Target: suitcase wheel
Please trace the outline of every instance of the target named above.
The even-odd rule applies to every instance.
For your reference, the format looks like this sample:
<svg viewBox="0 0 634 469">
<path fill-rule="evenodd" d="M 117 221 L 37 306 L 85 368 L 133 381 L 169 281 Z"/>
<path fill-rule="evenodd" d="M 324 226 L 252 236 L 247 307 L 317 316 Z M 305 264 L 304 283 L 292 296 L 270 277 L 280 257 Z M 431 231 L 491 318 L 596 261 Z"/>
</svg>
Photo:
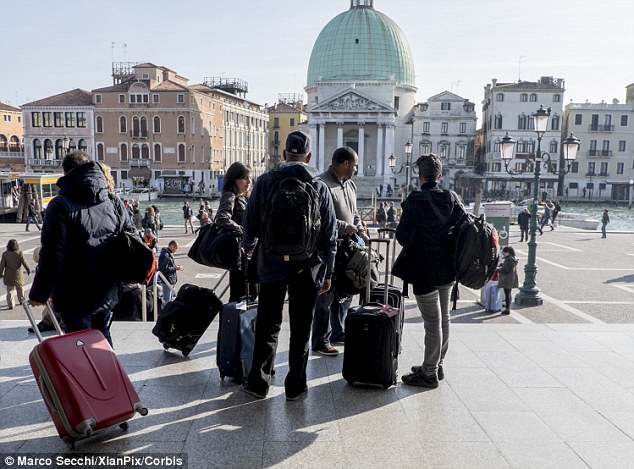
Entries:
<svg viewBox="0 0 634 469">
<path fill-rule="evenodd" d="M 142 408 L 137 409 L 137 412 L 142 416 L 146 416 L 148 413 L 148 409 L 144 407 L 140 407 Z M 123 422 L 126 424 L 127 426 L 127 422 Z"/>
<path fill-rule="evenodd" d="M 64 441 L 68 449 L 72 451 L 76 449 L 76 446 L 75 441 L 67 438 L 65 438 Z"/>
<path fill-rule="evenodd" d="M 170 348 L 170 346 L 169 345 L 164 343 L 163 346 L 164 350 L 169 350 Z"/>
<path fill-rule="evenodd" d="M 124 422 L 120 424 L 119 427 L 121 430 L 126 431 L 128 430 L 129 426 L 128 422 Z"/>
<path fill-rule="evenodd" d="M 182 350 L 181 352 L 184 357 L 187 357 L 189 355 L 190 351 L 191 350 Z"/>
</svg>

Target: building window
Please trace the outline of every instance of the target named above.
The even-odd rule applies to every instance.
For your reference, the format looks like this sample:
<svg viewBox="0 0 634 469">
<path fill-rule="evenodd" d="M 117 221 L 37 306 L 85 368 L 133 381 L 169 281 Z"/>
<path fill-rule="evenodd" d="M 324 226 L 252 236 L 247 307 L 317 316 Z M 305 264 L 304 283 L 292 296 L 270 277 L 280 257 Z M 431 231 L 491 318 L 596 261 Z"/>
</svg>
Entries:
<svg viewBox="0 0 634 469">
<path fill-rule="evenodd" d="M 157 162 L 161 162 L 162 158 L 162 155 L 161 146 L 159 143 L 155 143 L 154 146 L 154 161 Z"/>
<path fill-rule="evenodd" d="M 501 172 L 501 162 L 495 162 L 491 164 L 491 168 L 492 172 Z"/>
<path fill-rule="evenodd" d="M 103 133 L 104 130 L 103 125 L 103 119 L 101 116 L 97 116 L 96 119 L 96 132 L 99 133 Z"/>
<path fill-rule="evenodd" d="M 618 163 L 617 164 L 617 174 L 621 175 L 624 174 L 624 163 L 620 162 Z"/>
<path fill-rule="evenodd" d="M 180 104 L 184 104 L 185 100 L 184 99 L 184 95 L 182 94 L 178 94 L 177 97 L 177 103 Z"/>
<path fill-rule="evenodd" d="M 466 134 L 467 130 L 467 124 L 465 123 L 460 123 L 459 129 L 461 134 Z"/>
<path fill-rule="evenodd" d="M 192 116 L 190 121 L 191 133 L 193 136 L 195 133 L 195 118 Z"/>
<path fill-rule="evenodd" d="M 44 112 L 42 113 L 43 119 L 43 126 L 46 127 L 52 127 L 52 113 L 50 112 Z"/>
<path fill-rule="evenodd" d="M 125 134 L 123 133 L 127 133 L 127 120 L 125 116 L 121 116 L 120 119 L 120 133 Z"/>
<path fill-rule="evenodd" d="M 155 105 L 156 104 L 160 103 L 160 95 L 158 94 L 153 94 L 152 97 L 152 101 Z"/>
<path fill-rule="evenodd" d="M 133 117 L 133 121 L 132 136 L 135 137 L 139 137 L 140 133 L 140 121 L 138 117 L 136 116 Z"/>
<path fill-rule="evenodd" d="M 84 112 L 78 112 L 76 113 L 77 123 L 77 127 L 80 128 L 85 128 L 87 124 L 86 119 L 86 113 Z"/>
<path fill-rule="evenodd" d="M 551 141 L 549 151 L 551 154 L 555 154 L 558 153 L 558 142 L 556 141 Z"/>
<path fill-rule="evenodd" d="M 588 162 L 587 169 L 588 169 L 587 172 L 589 175 L 594 175 L 595 173 L 595 162 Z"/>
<path fill-rule="evenodd" d="M 275 117 L 274 120 L 274 128 L 279 128 L 279 118 Z"/>
<path fill-rule="evenodd" d="M 610 141 L 608 140 L 603 140 L 602 143 L 602 147 L 603 155 L 601 156 L 610 156 L 606 153 L 609 152 L 610 146 Z"/>
<path fill-rule="evenodd" d="M 279 135 L 279 131 L 276 130 L 274 133 L 274 137 L 273 144 L 275 145 L 279 145 L 280 143 Z"/>
<path fill-rule="evenodd" d="M 140 148 L 138 144 L 133 144 L 132 147 L 132 159 L 137 159 L 137 161 L 140 157 Z"/>
<path fill-rule="evenodd" d="M 516 153 L 518 154 L 522 154 L 526 153 L 526 142 L 522 140 L 519 140 L 516 145 Z M 499 147 L 496 147 L 496 151 L 499 151 Z"/>
<path fill-rule="evenodd" d="M 295 118 L 290 118 L 290 127 L 294 127 L 295 125 Z"/>
<path fill-rule="evenodd" d="M 575 114 L 575 125 L 582 125 L 583 115 L 581 114 Z"/>
<path fill-rule="evenodd" d="M 559 94 L 554 94 L 553 97 L 553 102 L 561 102 L 561 95 Z"/>
<path fill-rule="evenodd" d="M 495 117 L 494 125 L 494 129 L 502 129 L 503 121 L 502 115 L 501 114 L 497 114 Z"/>
<path fill-rule="evenodd" d="M 450 110 L 451 108 L 451 103 L 449 102 L 441 102 L 441 110 Z"/>
<path fill-rule="evenodd" d="M 526 115 L 524 114 L 523 114 L 518 117 L 518 130 L 523 130 L 527 129 L 527 122 L 528 120 Z"/>
<path fill-rule="evenodd" d="M 118 95 L 119 101 L 120 104 L 124 104 L 125 102 L 125 94 L 120 94 Z"/>
<path fill-rule="evenodd" d="M 53 113 L 54 119 L 54 126 L 57 127 L 63 127 L 63 114 L 60 112 L 55 112 Z"/>
<path fill-rule="evenodd" d="M 102 95 L 100 94 L 96 94 L 95 97 L 95 103 L 97 104 L 101 104 L 102 102 Z"/>
<path fill-rule="evenodd" d="M 42 145 L 39 139 L 34 139 L 33 142 L 33 154 L 34 158 L 38 159 L 42 159 Z M 1 150 L 4 151 L 6 150 Z"/>
<path fill-rule="evenodd" d="M 619 150 L 617 151 L 621 152 L 625 152 L 626 150 L 626 141 L 624 140 L 620 140 L 619 143 L 619 147 L 618 145 Z"/>
<path fill-rule="evenodd" d="M 537 94 L 533 93 L 531 94 L 530 95 L 530 102 L 537 102 Z"/>
<path fill-rule="evenodd" d="M 141 148 L 141 158 L 144 159 L 149 160 L 149 145 L 147 144 L 143 144 Z"/>
<path fill-rule="evenodd" d="M 627 126 L 628 124 L 628 115 L 621 115 L 620 121 L 620 125 L 623 126 Z"/>
<path fill-rule="evenodd" d="M 185 121 L 184 116 L 178 116 L 177 127 L 177 132 L 180 133 L 185 133 Z"/>
<path fill-rule="evenodd" d="M 423 122 L 423 127 L 422 132 L 428 134 L 430 133 L 430 122 Z"/>
<path fill-rule="evenodd" d="M 41 127 L 41 113 L 39 112 L 32 112 L 31 115 L 31 123 L 32 127 Z"/>
<path fill-rule="evenodd" d="M 445 143 L 441 143 L 439 146 L 439 156 L 442 158 L 448 158 L 449 156 L 449 144 Z"/>
<path fill-rule="evenodd" d="M 159 116 L 154 116 L 153 121 L 153 132 L 156 133 L 160 133 L 161 131 L 161 120 Z"/>
<path fill-rule="evenodd" d="M 427 142 L 421 142 L 420 147 L 420 154 L 422 155 L 426 155 L 430 153 L 431 153 L 431 143 Z"/>
<path fill-rule="evenodd" d="M 401 99 L 397 96 L 398 97 L 394 97 L 394 108 L 395 110 L 399 110 L 400 100 Z"/>
<path fill-rule="evenodd" d="M 465 160 L 466 156 L 466 149 L 467 149 L 466 145 L 457 145 L 457 159 L 460 160 Z"/>
<path fill-rule="evenodd" d="M 596 152 L 597 148 L 597 140 L 590 140 L 589 143 L 589 151 L 592 152 Z M 590 156 L 594 156 L 592 153 Z"/>
<path fill-rule="evenodd" d="M 145 116 L 142 116 L 140 120 L 140 125 L 141 137 L 147 137 L 148 132 L 148 128 L 147 119 Z"/>
<path fill-rule="evenodd" d="M 609 130 L 610 125 L 611 127 L 612 119 L 612 115 L 608 114 L 607 113 L 604 117 L 604 124 L 607 128 L 603 130 Z"/>
<path fill-rule="evenodd" d="M 600 165 L 600 175 L 607 175 L 608 173 L 608 163 L 606 162 L 601 162 Z"/>
<path fill-rule="evenodd" d="M 185 145 L 183 144 L 179 144 L 178 147 L 178 163 L 185 163 Z"/>
<path fill-rule="evenodd" d="M 574 161 L 571 166 L 571 173 L 578 173 L 579 171 L 579 163 L 578 161 Z"/>
<path fill-rule="evenodd" d="M 551 118 L 551 130 L 559 130 L 560 128 L 560 116 L 556 115 Z"/>
<path fill-rule="evenodd" d="M 75 127 L 75 113 L 73 112 L 66 112 L 65 115 L 65 126 L 68 127 Z"/>
<path fill-rule="evenodd" d="M 97 146 L 97 160 L 99 161 L 103 161 L 104 159 L 104 144 L 102 143 L 98 143 Z"/>
<path fill-rule="evenodd" d="M 503 102 L 504 100 L 504 94 L 502 93 L 498 93 L 496 96 L 496 101 L 499 102 Z"/>
<path fill-rule="evenodd" d="M 528 94 L 526 93 L 522 93 L 520 96 L 520 102 L 528 102 Z"/>
<path fill-rule="evenodd" d="M 446 122 L 442 122 L 441 125 L 441 134 L 448 134 L 448 123 Z"/>
<path fill-rule="evenodd" d="M 128 148 L 127 144 L 123 143 L 122 143 L 120 147 L 120 160 L 123 161 L 127 161 L 128 159 Z"/>
</svg>

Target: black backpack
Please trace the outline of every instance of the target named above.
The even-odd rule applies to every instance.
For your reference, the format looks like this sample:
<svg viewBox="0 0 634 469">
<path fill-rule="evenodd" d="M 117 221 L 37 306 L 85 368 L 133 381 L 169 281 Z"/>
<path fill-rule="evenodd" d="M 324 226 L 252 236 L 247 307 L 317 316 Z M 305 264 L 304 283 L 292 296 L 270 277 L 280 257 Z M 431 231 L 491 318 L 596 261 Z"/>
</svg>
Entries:
<svg viewBox="0 0 634 469">
<path fill-rule="evenodd" d="M 499 245 L 497 229 L 491 224 L 486 222 L 483 217 L 476 217 L 471 214 L 466 213 L 456 224 L 452 230 L 455 237 L 455 258 L 456 280 L 467 288 L 480 289 L 490 280 L 497 267 L 499 259 Z"/>
<path fill-rule="evenodd" d="M 313 185 L 314 179 L 307 175 L 307 180 L 303 180 L 297 177 L 283 175 L 280 170 L 270 172 L 276 180 L 272 186 L 267 200 L 266 213 L 264 220 L 263 245 L 266 254 L 276 259 L 287 262 L 294 261 L 304 261 L 311 257 L 316 248 L 321 229 L 319 195 Z"/>
</svg>

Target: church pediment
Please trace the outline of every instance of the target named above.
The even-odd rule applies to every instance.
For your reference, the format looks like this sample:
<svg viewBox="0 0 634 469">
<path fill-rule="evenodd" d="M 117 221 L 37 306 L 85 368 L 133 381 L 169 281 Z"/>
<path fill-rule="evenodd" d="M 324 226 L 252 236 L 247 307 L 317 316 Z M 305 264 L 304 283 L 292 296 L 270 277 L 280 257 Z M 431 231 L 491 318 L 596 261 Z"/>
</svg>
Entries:
<svg viewBox="0 0 634 469">
<path fill-rule="evenodd" d="M 347 112 L 354 111 L 394 112 L 394 109 L 390 107 L 375 101 L 354 91 L 348 91 L 338 95 L 336 95 L 312 109 L 311 112 L 327 112 L 338 111 Z"/>
</svg>

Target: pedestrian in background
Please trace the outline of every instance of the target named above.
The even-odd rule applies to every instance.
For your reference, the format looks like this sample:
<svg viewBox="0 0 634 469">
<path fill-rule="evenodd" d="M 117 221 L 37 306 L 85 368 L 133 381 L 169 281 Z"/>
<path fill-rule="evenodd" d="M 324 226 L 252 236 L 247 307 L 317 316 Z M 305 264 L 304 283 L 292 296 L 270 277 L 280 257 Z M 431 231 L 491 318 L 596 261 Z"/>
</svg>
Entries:
<svg viewBox="0 0 634 469">
<path fill-rule="evenodd" d="M 175 296 L 174 292 L 177 281 L 178 280 L 177 271 L 184 269 L 180 264 L 176 264 L 173 254 L 177 252 L 179 245 L 176 240 L 171 240 L 168 244 L 168 246 L 161 249 L 158 261 L 158 270 L 163 274 L 169 285 L 165 285 L 164 280 L 159 276 L 159 281 L 163 286 L 163 303 L 164 305 L 171 301 Z"/>
<path fill-rule="evenodd" d="M 608 210 L 608 208 L 604 209 L 601 222 L 602 222 L 602 229 L 601 227 L 602 234 L 602 238 L 606 238 L 606 229 L 607 225 L 610 221 Z"/>
<path fill-rule="evenodd" d="M 528 210 L 528 208 L 524 208 L 518 215 L 517 220 L 521 233 L 521 237 L 520 242 L 529 241 L 529 226 L 531 215 Z"/>
<path fill-rule="evenodd" d="M 13 298 L 13 290 L 16 290 L 18 302 L 21 304 L 24 300 L 23 288 L 24 284 L 24 276 L 22 271 L 22 267 L 26 268 L 27 275 L 30 275 L 31 270 L 22 253 L 19 247 L 17 239 L 10 239 L 7 244 L 6 250 L 2 255 L 0 262 L 0 278 L 2 278 L 7 290 L 6 297 L 8 309 L 14 309 Z"/>
<path fill-rule="evenodd" d="M 511 296 L 512 289 L 519 287 L 519 282 L 516 268 L 518 261 L 515 256 L 515 252 L 513 247 L 507 246 L 502 249 L 503 261 L 501 265 L 496 269 L 499 275 L 498 278 L 498 288 L 504 289 L 505 295 L 505 309 L 500 313 L 506 315 L 510 314 Z"/>
<path fill-rule="evenodd" d="M 35 204 L 31 199 L 31 201 L 28 206 L 28 211 L 26 227 L 26 231 L 29 231 L 29 227 L 31 223 L 34 223 L 37 227 L 39 231 L 41 231 L 41 227 L 38 220 L 38 217 L 35 205 Z"/>
<path fill-rule="evenodd" d="M 247 196 L 251 187 L 251 168 L 240 162 L 235 162 L 230 165 L 225 174 L 222 189 L 222 193 L 216 213 L 215 222 L 218 226 L 237 233 L 242 237 L 243 233 L 242 223 L 247 204 Z M 247 259 L 245 250 L 251 250 L 253 246 L 242 247 L 242 270 L 230 270 L 229 275 L 230 293 L 229 302 L 235 302 L 247 294 L 246 279 Z M 249 289 L 249 295 L 255 296 L 257 287 L 253 284 Z"/>
<path fill-rule="evenodd" d="M 411 285 L 423 320 L 425 333 L 424 342 L 424 357 L 422 365 L 412 366 L 412 372 L 401 377 L 404 384 L 429 388 L 437 388 L 440 380 L 444 379 L 444 359 L 448 349 L 450 321 L 449 304 L 451 290 L 455 282 L 456 274 L 453 258 L 453 243 L 446 242 L 450 233 L 458 220 L 465 216 L 465 210 L 456 192 L 440 189 L 439 182 L 442 176 L 442 165 L 440 157 L 434 154 L 420 156 L 415 164 L 418 169 L 420 187 L 412 192 L 403 204 L 403 211 L 400 222 L 397 227 L 396 238 L 403 248 L 394 265 L 393 274 Z"/>
<path fill-rule="evenodd" d="M 188 232 L 188 225 L 191 230 L 192 234 L 194 234 L 194 229 L 192 220 L 193 214 L 193 212 L 188 201 L 185 201 L 182 208 L 185 230 L 185 234 L 189 233 Z"/>
</svg>

